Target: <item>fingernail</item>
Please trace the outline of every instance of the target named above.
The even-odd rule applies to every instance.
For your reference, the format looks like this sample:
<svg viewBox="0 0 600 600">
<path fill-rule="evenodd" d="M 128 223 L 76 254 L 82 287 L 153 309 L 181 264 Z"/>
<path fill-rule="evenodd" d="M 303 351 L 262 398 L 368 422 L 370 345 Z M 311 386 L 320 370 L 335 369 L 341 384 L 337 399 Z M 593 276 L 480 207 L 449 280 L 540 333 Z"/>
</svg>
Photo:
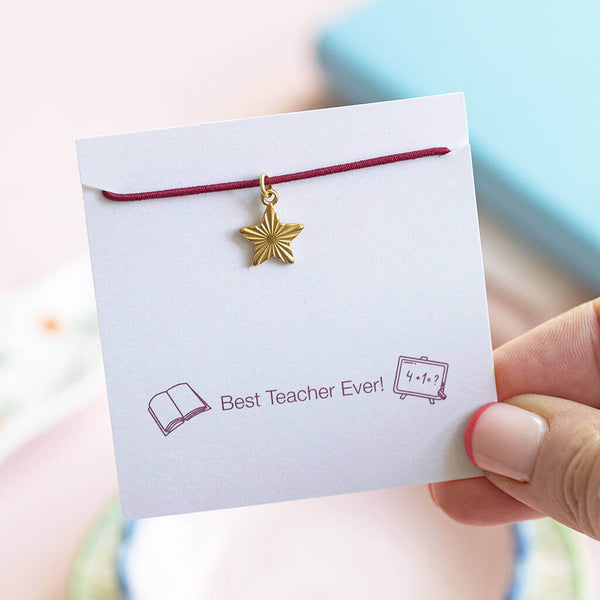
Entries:
<svg viewBox="0 0 600 600">
<path fill-rule="evenodd" d="M 539 416 L 523 409 L 506 403 L 491 403 L 480 408 L 472 417 L 467 426 L 464 437 L 465 448 L 472 462 L 481 469 L 495 473 L 520 481 L 528 482 L 533 472 L 542 440 L 548 428 L 546 421 Z"/>
</svg>

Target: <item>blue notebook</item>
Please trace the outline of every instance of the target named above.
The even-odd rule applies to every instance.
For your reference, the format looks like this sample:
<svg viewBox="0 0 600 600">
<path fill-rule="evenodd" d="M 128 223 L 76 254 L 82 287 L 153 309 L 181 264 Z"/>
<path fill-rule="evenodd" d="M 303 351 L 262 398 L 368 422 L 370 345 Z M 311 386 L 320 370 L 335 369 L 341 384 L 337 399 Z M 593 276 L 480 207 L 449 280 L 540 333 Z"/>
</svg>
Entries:
<svg viewBox="0 0 600 600">
<path fill-rule="evenodd" d="M 508 0 L 497 4 L 462 0 L 431 0 L 427 3 L 386 0 L 365 7 L 332 25 L 320 39 L 320 58 L 336 91 L 345 102 L 365 102 L 461 91 L 465 92 L 479 202 L 510 223 L 511 227 L 599 291 L 600 284 L 600 3 L 595 0 L 575 1 L 567 3 Z"/>
</svg>

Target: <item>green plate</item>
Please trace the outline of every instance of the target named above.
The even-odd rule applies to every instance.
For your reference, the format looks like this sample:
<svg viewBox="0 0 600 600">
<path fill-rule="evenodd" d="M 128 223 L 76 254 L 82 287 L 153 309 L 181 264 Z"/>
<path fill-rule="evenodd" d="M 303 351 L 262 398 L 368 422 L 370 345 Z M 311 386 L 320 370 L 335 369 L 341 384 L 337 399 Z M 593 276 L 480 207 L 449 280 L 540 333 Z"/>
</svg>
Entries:
<svg viewBox="0 0 600 600">
<path fill-rule="evenodd" d="M 122 540 L 124 525 L 122 519 L 119 500 L 115 500 L 109 506 L 87 536 L 74 565 L 69 584 L 66 600 L 122 600 L 122 595 L 120 589 L 116 557 Z"/>
</svg>

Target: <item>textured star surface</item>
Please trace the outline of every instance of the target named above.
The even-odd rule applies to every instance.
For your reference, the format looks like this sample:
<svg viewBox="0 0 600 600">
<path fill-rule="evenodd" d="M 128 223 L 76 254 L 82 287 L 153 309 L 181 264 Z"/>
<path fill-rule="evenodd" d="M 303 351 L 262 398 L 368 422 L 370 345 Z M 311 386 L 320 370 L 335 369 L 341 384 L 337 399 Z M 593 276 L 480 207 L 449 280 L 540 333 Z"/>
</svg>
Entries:
<svg viewBox="0 0 600 600">
<path fill-rule="evenodd" d="M 293 263 L 294 259 L 290 243 L 301 231 L 304 226 L 300 224 L 283 224 L 279 219 L 272 205 L 268 204 L 263 216 L 262 222 L 257 225 L 243 228 L 239 230 L 243 236 L 254 244 L 253 266 L 259 265 L 270 258 L 275 257 L 286 263 Z"/>
</svg>

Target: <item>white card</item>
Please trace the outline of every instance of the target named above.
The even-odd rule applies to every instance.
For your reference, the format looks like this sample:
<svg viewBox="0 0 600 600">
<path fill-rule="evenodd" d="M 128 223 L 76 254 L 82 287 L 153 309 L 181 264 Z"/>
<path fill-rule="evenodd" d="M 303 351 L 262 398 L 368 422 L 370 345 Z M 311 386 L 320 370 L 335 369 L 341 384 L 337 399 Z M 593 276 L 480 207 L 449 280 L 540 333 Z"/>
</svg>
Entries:
<svg viewBox="0 0 600 600">
<path fill-rule="evenodd" d="M 78 140 L 78 149 L 123 513 L 128 519 L 280 501 L 477 476 L 461 443 L 465 425 L 475 408 L 496 398 L 471 162 L 463 94 L 447 95 Z M 263 211 L 258 188 L 131 202 L 105 200 L 100 190 L 134 193 L 256 178 L 263 172 L 273 176 L 392 154 L 447 145 L 451 153 L 276 185 L 280 198 L 276 210 L 283 222 L 304 224 L 304 229 L 292 243 L 294 265 L 272 259 L 253 268 L 252 245 L 238 230 L 260 222 Z"/>
</svg>

